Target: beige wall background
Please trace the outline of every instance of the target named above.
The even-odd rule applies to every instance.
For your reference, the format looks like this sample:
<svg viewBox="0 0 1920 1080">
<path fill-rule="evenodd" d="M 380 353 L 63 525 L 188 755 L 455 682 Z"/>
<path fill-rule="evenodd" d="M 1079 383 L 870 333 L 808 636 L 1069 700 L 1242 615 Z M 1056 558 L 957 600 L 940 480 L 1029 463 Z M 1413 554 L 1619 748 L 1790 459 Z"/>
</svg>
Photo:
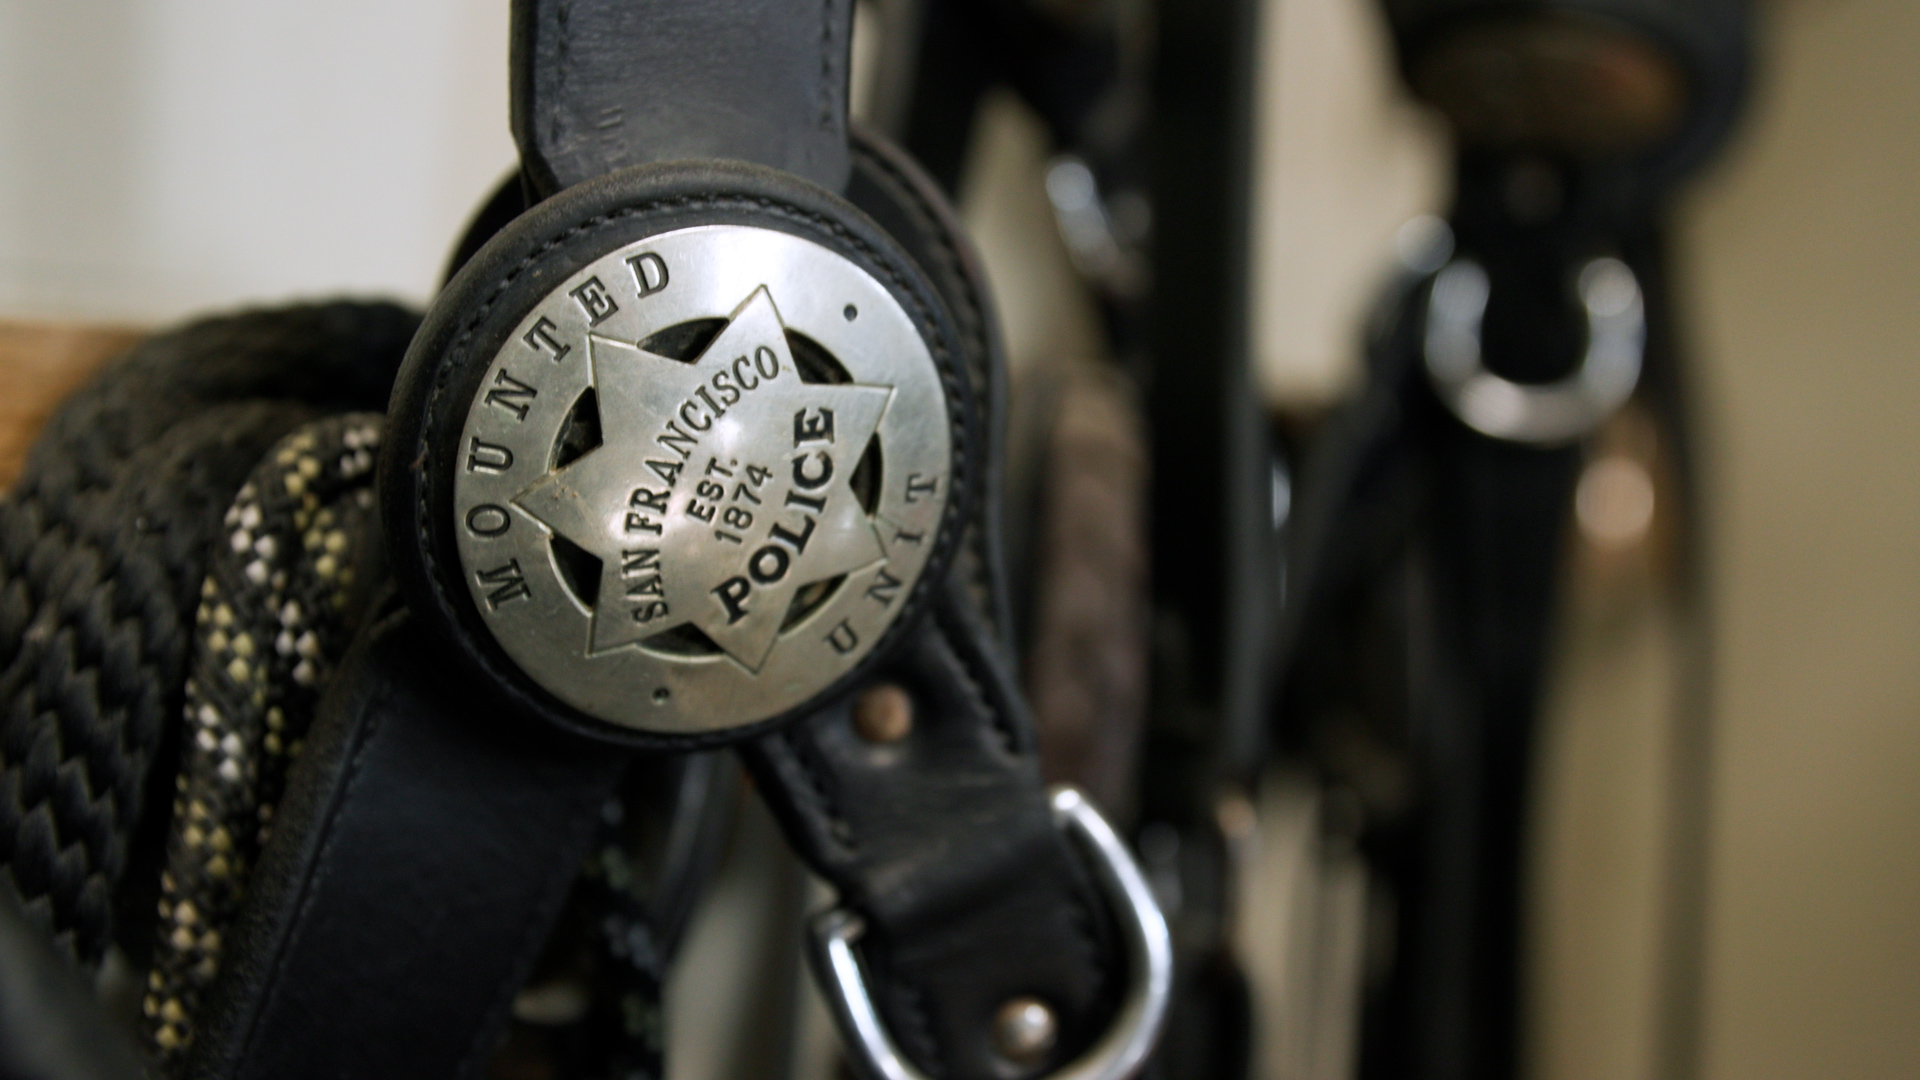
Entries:
<svg viewBox="0 0 1920 1080">
<path fill-rule="evenodd" d="M 0 0 L 0 316 L 157 323 L 211 308 L 321 294 L 391 294 L 422 303 L 434 286 L 453 234 L 516 157 L 506 125 L 506 0 L 329 0 L 319 3 L 243 0 Z"/>
<path fill-rule="evenodd" d="M 1711 437 L 1720 676 L 1705 1029 L 1707 1077 L 1920 1077 L 1920 422 L 1920 209 L 1915 200 L 1920 140 L 1920 6 L 1904 0 L 1808 0 L 1769 9 L 1762 88 L 1746 137 L 1687 207 L 1681 246 L 1685 285 L 1693 302 Z"/>
</svg>

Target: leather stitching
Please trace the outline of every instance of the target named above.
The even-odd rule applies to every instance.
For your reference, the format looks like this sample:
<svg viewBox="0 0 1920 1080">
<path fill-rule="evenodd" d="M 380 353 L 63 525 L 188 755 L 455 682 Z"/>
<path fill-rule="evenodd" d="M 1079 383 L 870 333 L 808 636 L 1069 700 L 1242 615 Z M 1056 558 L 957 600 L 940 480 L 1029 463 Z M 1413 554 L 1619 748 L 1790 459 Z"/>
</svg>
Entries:
<svg viewBox="0 0 1920 1080">
<path fill-rule="evenodd" d="M 816 815 L 826 823 L 828 837 L 841 846 L 846 856 L 852 856 L 860 849 L 859 841 L 849 821 L 839 810 L 828 771 L 822 767 L 811 752 L 810 744 L 802 741 L 799 725 L 793 725 L 779 733 L 779 737 L 785 743 L 795 765 L 808 782 L 808 789 L 814 798 Z"/>
<path fill-rule="evenodd" d="M 1018 756 L 1021 752 L 1015 748 L 1012 724 L 1003 711 L 995 708 L 985 690 L 988 683 L 976 660 L 961 644 L 969 639 L 964 629 L 951 626 L 952 615 L 943 609 L 936 612 L 936 623 L 947 647 L 964 670 L 963 677 L 990 717 L 1008 753 Z M 1071 887 L 1063 890 L 1070 905 L 1069 921 L 1072 926 L 1087 969 L 1092 975 L 1092 986 L 1103 987 L 1109 983 L 1111 975 L 1096 927 L 1096 916 L 1092 906 L 1092 899 L 1084 888 Z M 1079 859 L 1069 842 L 1063 856 L 1078 865 Z"/>
<path fill-rule="evenodd" d="M 944 610 L 936 610 L 934 621 L 942 643 L 960 668 L 959 674 L 971 696 L 986 715 L 993 730 L 999 737 L 1002 750 L 1010 756 L 1019 758 L 1027 756 L 1021 743 L 1033 744 L 1033 739 L 1022 740 L 1005 711 L 996 705 L 986 690 L 989 676 L 980 669 L 976 659 L 960 643 L 968 639 L 965 628 L 950 625 L 954 616 Z"/>
<path fill-rule="evenodd" d="M 822 17 L 821 44 L 820 126 L 823 131 L 832 132 L 835 110 L 835 100 L 833 70 L 833 50 L 834 0 L 823 0 L 821 5 Z"/>
<path fill-rule="evenodd" d="M 949 231 L 940 224 L 938 217 L 920 196 L 920 192 L 910 178 L 887 157 L 873 152 L 861 144 L 853 143 L 852 150 L 862 162 L 872 165 L 891 179 L 908 200 L 906 204 L 918 213 L 917 228 L 933 238 L 946 266 L 960 285 L 968 305 L 965 331 L 972 344 L 977 345 L 977 355 L 967 356 L 969 372 L 975 377 L 977 389 L 985 391 L 990 380 L 986 367 L 987 346 L 983 303 L 975 288 L 973 278 L 962 270 L 964 263 Z"/>
<path fill-rule="evenodd" d="M 918 985 L 895 974 L 890 981 L 894 1007 L 891 1011 L 895 1019 L 904 1022 L 895 1026 L 895 1036 L 909 1043 L 916 1052 L 909 1054 L 924 1065 L 934 1078 L 947 1075 L 946 1056 L 934 1028 L 930 1011 L 926 1004 L 926 992 Z"/>
<path fill-rule="evenodd" d="M 1092 985 L 1097 988 L 1105 988 L 1109 983 L 1111 975 L 1096 929 L 1095 914 L 1088 898 L 1082 889 L 1071 889 L 1069 893 L 1071 900 L 1068 918 L 1076 932 L 1075 937 L 1081 948 L 1084 963 L 1093 976 Z M 1078 858 L 1069 841 L 1066 857 L 1072 861 Z"/>
<path fill-rule="evenodd" d="M 861 161 L 873 167 L 894 183 L 903 207 L 916 213 L 915 228 L 931 238 L 948 274 L 959 284 L 967 311 L 955 313 L 971 348 L 965 358 L 971 380 L 983 403 L 990 394 L 991 380 L 984 300 L 977 292 L 972 276 L 964 272 L 964 263 L 948 229 L 943 226 L 937 213 L 922 198 L 917 185 L 891 160 L 854 141 L 849 148 Z M 984 522 L 970 528 L 964 542 L 973 557 L 973 585 L 989 598 L 989 622 L 995 622 L 1006 613 L 992 609 L 998 607 Z"/>
</svg>

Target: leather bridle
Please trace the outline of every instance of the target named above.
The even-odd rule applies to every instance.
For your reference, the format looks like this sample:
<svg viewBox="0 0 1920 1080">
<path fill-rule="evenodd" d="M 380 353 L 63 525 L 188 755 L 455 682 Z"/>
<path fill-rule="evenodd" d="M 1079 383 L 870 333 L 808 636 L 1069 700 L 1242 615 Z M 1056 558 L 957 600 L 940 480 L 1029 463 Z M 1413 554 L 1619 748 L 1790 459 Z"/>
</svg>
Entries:
<svg viewBox="0 0 1920 1080">
<path fill-rule="evenodd" d="M 1169 963 L 1165 925 L 1123 846 L 1083 799 L 1042 788 L 1031 729 L 1008 669 L 993 498 L 1000 373 L 991 312 L 970 256 L 941 200 L 904 157 L 869 136 L 848 136 L 846 86 L 851 7 L 845 2 L 589 4 L 531 0 L 514 5 L 514 117 L 528 209 L 472 249 L 411 346 L 390 411 L 380 490 L 388 553 L 402 587 L 341 662 L 256 874 L 190 1068 L 203 1076 L 478 1075 L 592 841 L 600 810 L 638 758 L 733 743 L 799 854 L 840 893 L 840 906 L 818 923 L 820 965 L 857 1066 L 884 1077 L 1130 1076 L 1141 1067 L 1165 1009 Z M 685 735 L 609 724 L 520 673 L 487 635 L 492 591 L 476 607 L 460 589 L 446 484 L 469 448 L 459 431 L 494 329 L 540 301 L 531 288 L 664 229 L 766 228 L 844 253 L 885 280 L 933 351 L 950 408 L 910 422 L 953 425 L 952 493 L 924 577 L 895 585 L 907 606 L 866 659 L 826 689 L 770 716 L 706 717 Z M 879 683 L 905 691 L 912 720 L 888 740 L 864 735 L 853 714 L 863 691 Z M 995 1032 L 1008 1003 L 1037 1002 L 1055 1030 L 1039 1045 L 1010 1045 Z M 557 332 L 522 336 L 552 357 L 590 343 Z M 636 304 L 657 281 L 641 276 L 608 303 Z M 484 538 L 507 518 L 460 518 Z"/>
</svg>

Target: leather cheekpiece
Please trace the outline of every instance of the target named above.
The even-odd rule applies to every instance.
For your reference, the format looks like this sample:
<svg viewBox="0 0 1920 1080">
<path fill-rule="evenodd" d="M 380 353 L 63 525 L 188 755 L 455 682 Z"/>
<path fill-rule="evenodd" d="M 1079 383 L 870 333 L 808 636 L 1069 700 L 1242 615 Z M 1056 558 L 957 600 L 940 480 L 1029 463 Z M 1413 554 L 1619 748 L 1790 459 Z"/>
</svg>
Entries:
<svg viewBox="0 0 1920 1080">
<path fill-rule="evenodd" d="M 1051 1072 L 1087 1048 L 1109 1025 L 1126 975 L 1111 918 L 1087 869 L 1052 820 L 1039 767 L 1036 735 L 1008 661 L 998 495 L 1005 393 L 996 322 L 981 266 L 934 185 L 899 151 L 871 133 L 855 130 L 849 197 L 892 233 L 939 289 L 961 334 L 974 395 L 990 404 L 982 475 L 987 479 L 931 611 L 873 672 L 868 683 L 892 682 L 908 694 L 913 720 L 905 735 L 891 743 L 868 743 L 852 723 L 855 695 L 845 695 L 805 718 L 742 746 L 741 752 L 797 850 L 867 926 L 859 945 L 880 1014 L 902 1050 L 928 1075 L 946 1080 L 996 1080 Z M 1056 1013 L 1061 1037 L 1040 1061 L 1014 1062 L 993 1045 L 995 1013 L 1014 997 L 1036 997 Z"/>
<path fill-rule="evenodd" d="M 239 1080 L 311 1076 L 380 1077 L 480 1076 L 504 1024 L 511 998 L 525 979 L 589 848 L 599 816 L 627 765 L 627 755 L 533 725 L 499 707 L 499 701 L 437 663 L 417 617 L 402 610 L 368 625 L 347 654 L 322 704 L 254 875 L 227 953 L 230 959 L 197 1041 L 188 1074 Z"/>
<path fill-rule="evenodd" d="M 799 853 L 867 924 L 859 946 L 880 1013 L 899 1046 L 927 1075 L 945 1080 L 988 1080 L 1048 1072 L 1085 1050 L 1109 1023 L 1123 976 L 1110 918 L 1093 883 L 1051 818 L 1041 780 L 1034 732 L 1005 664 L 982 644 L 990 639 L 954 582 L 910 638 L 874 674 L 904 689 L 913 705 L 912 728 L 895 743 L 870 743 L 855 730 L 851 695 L 740 750 Z M 1014 1062 L 993 1044 L 995 1014 L 1009 1000 L 1035 996 L 1056 1013 L 1062 1036 L 1042 1062 Z"/>
</svg>

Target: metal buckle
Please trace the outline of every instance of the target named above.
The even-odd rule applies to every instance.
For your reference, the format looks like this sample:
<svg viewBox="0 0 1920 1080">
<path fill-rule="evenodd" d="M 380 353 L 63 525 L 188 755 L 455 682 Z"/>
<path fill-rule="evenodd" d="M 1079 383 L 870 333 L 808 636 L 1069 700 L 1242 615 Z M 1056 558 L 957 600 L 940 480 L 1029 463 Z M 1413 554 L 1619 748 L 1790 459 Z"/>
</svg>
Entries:
<svg viewBox="0 0 1920 1080">
<path fill-rule="evenodd" d="M 1480 330 L 1490 291 L 1486 270 L 1470 259 L 1450 262 L 1435 275 L 1428 305 L 1425 332 L 1425 365 L 1438 396 L 1465 425 L 1490 438 L 1536 445 L 1564 444 L 1588 434 L 1631 396 L 1641 372 L 1646 328 L 1642 293 L 1632 270 L 1618 259 L 1603 257 L 1585 263 L 1576 284 L 1588 321 L 1588 345 L 1579 369 L 1554 384 L 1519 384 L 1489 372 L 1483 363 Z"/>
<path fill-rule="evenodd" d="M 1123 928 L 1131 981 L 1111 1028 L 1084 1054 L 1046 1080 L 1128 1080 L 1140 1071 L 1159 1037 L 1168 1009 L 1172 976 L 1172 947 L 1167 923 L 1134 859 L 1107 821 L 1078 790 L 1065 786 L 1052 789 L 1050 803 L 1056 825 L 1081 841 L 1093 856 L 1097 876 L 1111 897 Z M 854 946 L 865 926 L 859 916 L 843 908 L 833 908 L 813 918 L 811 960 L 854 1056 L 868 1075 L 884 1080 L 929 1080 L 897 1050 L 874 1008 Z"/>
</svg>

